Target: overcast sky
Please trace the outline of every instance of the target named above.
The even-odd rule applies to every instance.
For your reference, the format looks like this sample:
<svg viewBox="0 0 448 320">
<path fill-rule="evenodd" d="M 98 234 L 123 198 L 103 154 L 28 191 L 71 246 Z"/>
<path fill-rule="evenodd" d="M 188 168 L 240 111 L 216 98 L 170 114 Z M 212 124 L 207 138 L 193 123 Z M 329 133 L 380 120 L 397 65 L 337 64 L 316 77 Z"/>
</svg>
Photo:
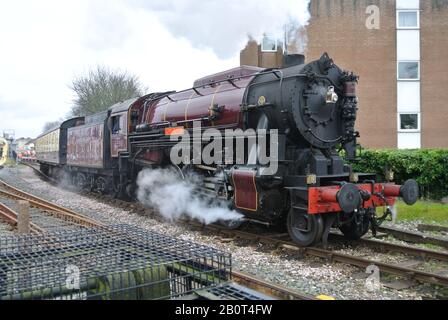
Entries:
<svg viewBox="0 0 448 320">
<path fill-rule="evenodd" d="M 194 79 L 216 72 L 231 68 L 239 65 L 239 51 L 244 46 L 248 33 L 258 38 L 264 32 L 276 34 L 290 18 L 305 24 L 308 18 L 307 6 L 308 0 L 110 0 L 14 0 L 0 0 L 0 134 L 7 129 L 15 129 L 16 138 L 24 136 L 35 137 L 40 133 L 45 122 L 64 117 L 69 113 L 73 96 L 69 86 L 73 78 L 83 74 L 91 68 L 99 64 L 136 74 L 148 91 L 179 90 L 191 87 Z"/>
</svg>

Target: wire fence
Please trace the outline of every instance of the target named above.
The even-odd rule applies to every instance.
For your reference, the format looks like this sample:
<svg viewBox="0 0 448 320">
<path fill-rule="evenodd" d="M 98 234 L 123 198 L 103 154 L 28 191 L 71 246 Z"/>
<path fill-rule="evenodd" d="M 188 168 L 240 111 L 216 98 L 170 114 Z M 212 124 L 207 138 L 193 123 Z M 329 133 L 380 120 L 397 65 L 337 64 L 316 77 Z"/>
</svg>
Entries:
<svg viewBox="0 0 448 320">
<path fill-rule="evenodd" d="M 231 255 L 222 251 L 188 241 L 177 239 L 158 233 L 127 225 L 116 225 L 104 227 L 75 230 L 63 230 L 41 235 L 33 235 L 0 237 L 0 300 L 23 299 L 66 299 L 125 300 L 166 299 L 180 298 L 196 291 L 219 288 L 230 280 L 231 268 Z"/>
</svg>

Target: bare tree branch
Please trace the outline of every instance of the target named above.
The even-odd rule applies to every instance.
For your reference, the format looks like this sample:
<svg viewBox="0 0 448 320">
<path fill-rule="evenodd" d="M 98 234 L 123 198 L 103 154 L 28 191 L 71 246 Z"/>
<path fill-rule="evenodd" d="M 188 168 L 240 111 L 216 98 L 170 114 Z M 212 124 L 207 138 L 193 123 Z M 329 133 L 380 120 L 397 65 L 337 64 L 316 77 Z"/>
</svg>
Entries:
<svg viewBox="0 0 448 320">
<path fill-rule="evenodd" d="M 60 125 L 63 121 L 63 119 L 60 119 L 56 121 L 51 121 L 47 122 L 44 124 L 42 132 L 45 132 L 51 129 L 55 128 Z"/>
<path fill-rule="evenodd" d="M 81 116 L 90 115 L 104 110 L 117 103 L 125 100 L 143 95 L 145 90 L 143 89 L 137 76 L 128 74 L 127 72 L 113 71 L 106 67 L 98 66 L 96 68 L 89 71 L 88 75 L 76 78 L 72 81 L 71 89 L 75 92 L 76 96 L 71 112 L 73 116 Z"/>
</svg>

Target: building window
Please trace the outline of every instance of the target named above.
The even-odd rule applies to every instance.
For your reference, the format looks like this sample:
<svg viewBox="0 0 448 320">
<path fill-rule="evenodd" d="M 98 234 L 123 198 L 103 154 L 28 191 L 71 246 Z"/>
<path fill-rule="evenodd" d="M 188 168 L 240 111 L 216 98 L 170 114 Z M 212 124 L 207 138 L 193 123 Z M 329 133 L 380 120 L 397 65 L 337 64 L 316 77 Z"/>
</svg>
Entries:
<svg viewBox="0 0 448 320">
<path fill-rule="evenodd" d="M 417 61 L 409 61 L 405 62 L 401 61 L 402 62 L 398 62 L 398 80 L 419 80 L 420 78 L 420 70 L 419 62 Z"/>
<path fill-rule="evenodd" d="M 399 114 L 399 131 L 404 132 L 416 132 L 420 131 L 420 118 L 418 113 L 411 113 L 407 114 Z"/>
<path fill-rule="evenodd" d="M 414 29 L 419 28 L 419 11 L 417 10 L 406 10 L 402 11 L 397 11 L 397 28 L 402 29 Z"/>
<path fill-rule="evenodd" d="M 262 52 L 276 52 L 277 50 L 277 41 L 273 38 L 266 36 L 264 36 L 261 48 Z"/>
</svg>

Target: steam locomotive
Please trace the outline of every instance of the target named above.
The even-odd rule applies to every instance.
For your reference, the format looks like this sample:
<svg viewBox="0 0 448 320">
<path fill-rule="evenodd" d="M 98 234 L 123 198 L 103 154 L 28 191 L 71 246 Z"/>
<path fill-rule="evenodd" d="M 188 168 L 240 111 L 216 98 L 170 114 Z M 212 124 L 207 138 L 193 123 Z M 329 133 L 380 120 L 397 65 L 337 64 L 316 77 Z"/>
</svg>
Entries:
<svg viewBox="0 0 448 320">
<path fill-rule="evenodd" d="M 283 68 L 267 69 L 244 66 L 196 80 L 192 89 L 176 92 L 154 93 L 120 103 L 99 114 L 71 119 L 37 138 L 36 145 L 37 156 L 43 172 L 56 177 L 68 176 L 74 184 L 101 192 L 131 197 L 135 194 L 137 174 L 146 168 L 176 168 L 180 179 L 185 179 L 190 172 L 201 177 L 196 186 L 199 195 L 216 201 L 243 214 L 244 219 L 270 225 L 285 225 L 291 237 L 299 246 L 309 246 L 326 241 L 331 227 L 338 227 L 348 239 L 357 239 L 376 227 L 389 216 L 397 197 L 401 197 L 409 205 L 415 204 L 419 195 L 419 187 L 413 179 L 400 186 L 393 183 L 391 175 L 387 175 L 385 181 L 378 181 L 375 174 L 356 173 L 342 157 L 353 160 L 356 155 L 356 141 L 360 134 L 355 129 L 358 102 L 356 92 L 358 77 L 339 68 L 326 53 L 319 60 L 306 64 L 302 55 L 285 55 Z M 250 128 L 256 134 L 263 131 L 269 144 L 264 151 L 274 156 L 269 164 L 260 161 L 260 143 L 250 144 Z M 204 133 L 211 129 L 215 132 L 213 140 L 219 142 L 209 154 L 219 160 L 212 163 L 203 159 L 202 155 L 211 139 L 204 139 Z M 173 150 L 180 145 L 185 146 L 182 150 L 185 161 L 173 162 Z M 244 220 L 221 222 L 229 228 L 238 228 Z M 242 141 L 243 155 L 235 155 L 235 145 Z M 376 210 L 383 206 L 383 212 L 379 217 Z M 230 138 L 226 134 L 230 129 L 233 133 Z M 270 170 L 273 161 L 277 170 Z"/>
</svg>

